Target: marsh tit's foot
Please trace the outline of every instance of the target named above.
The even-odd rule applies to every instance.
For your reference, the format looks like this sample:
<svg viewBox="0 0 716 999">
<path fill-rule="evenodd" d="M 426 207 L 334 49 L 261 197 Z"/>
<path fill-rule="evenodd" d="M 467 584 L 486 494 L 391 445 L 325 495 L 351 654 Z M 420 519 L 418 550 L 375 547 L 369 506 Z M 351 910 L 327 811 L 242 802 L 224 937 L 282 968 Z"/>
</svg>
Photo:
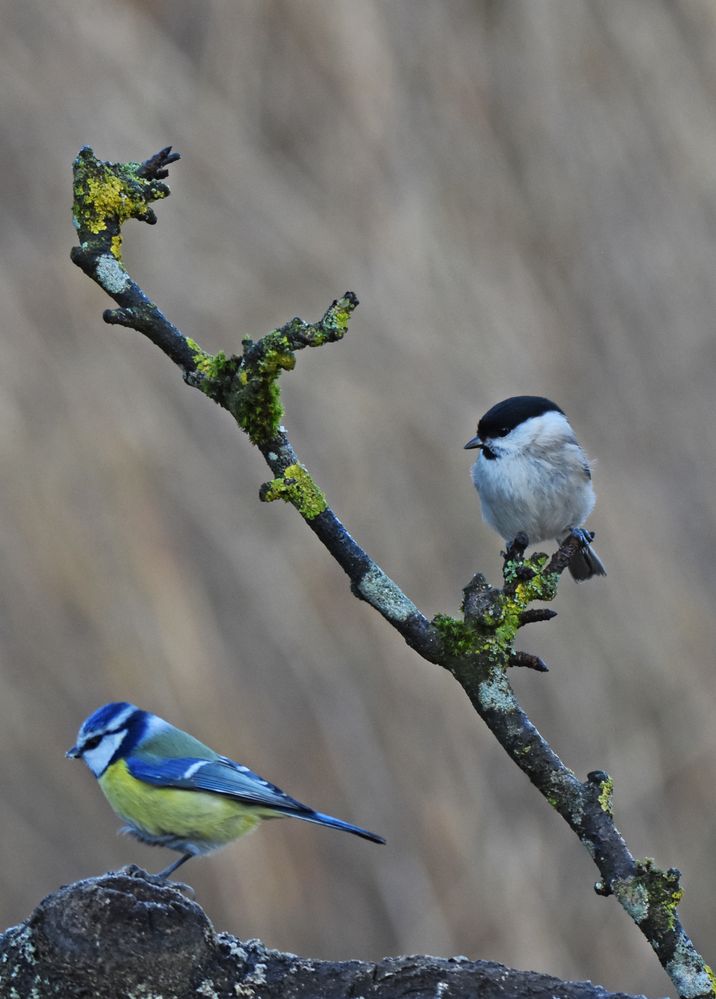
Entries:
<svg viewBox="0 0 716 999">
<path fill-rule="evenodd" d="M 507 547 L 507 549 L 504 553 L 504 558 L 509 561 L 522 560 L 526 549 L 529 545 L 529 539 L 526 533 L 521 531 L 514 537 Z"/>
<path fill-rule="evenodd" d="M 580 543 L 583 548 L 587 548 L 594 539 L 594 532 L 589 531 L 582 528 L 570 528 L 570 534 L 579 540 Z"/>
</svg>

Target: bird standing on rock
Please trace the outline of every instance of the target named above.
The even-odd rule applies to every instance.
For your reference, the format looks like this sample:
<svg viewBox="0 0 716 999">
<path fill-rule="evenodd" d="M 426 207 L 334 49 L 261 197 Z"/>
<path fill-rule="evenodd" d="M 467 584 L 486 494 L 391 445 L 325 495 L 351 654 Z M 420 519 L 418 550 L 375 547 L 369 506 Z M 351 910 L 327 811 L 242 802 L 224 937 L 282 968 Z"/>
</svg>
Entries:
<svg viewBox="0 0 716 999">
<path fill-rule="evenodd" d="M 336 818 L 317 812 L 296 800 L 243 765 L 218 754 L 198 740 L 155 715 L 124 702 L 106 704 L 84 720 L 75 743 L 66 756 L 84 759 L 113 809 L 127 824 L 123 830 L 146 844 L 164 846 L 180 852 L 182 856 L 155 876 L 163 880 L 193 856 L 208 853 L 253 830 L 261 820 L 287 816 L 352 833 L 376 843 L 385 843 L 382 837 Z"/>
</svg>

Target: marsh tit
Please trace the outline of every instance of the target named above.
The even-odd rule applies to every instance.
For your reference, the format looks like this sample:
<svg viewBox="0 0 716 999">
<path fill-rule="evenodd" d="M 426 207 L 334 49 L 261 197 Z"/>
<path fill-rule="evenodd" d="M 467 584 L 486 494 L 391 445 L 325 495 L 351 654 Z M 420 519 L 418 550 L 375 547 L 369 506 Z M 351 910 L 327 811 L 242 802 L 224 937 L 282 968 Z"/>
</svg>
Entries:
<svg viewBox="0 0 716 999">
<path fill-rule="evenodd" d="M 591 512 L 595 501 L 588 458 L 580 446 L 564 413 L 556 404 L 545 398 L 532 396 L 517 396 L 505 400 L 492 407 L 479 421 L 476 435 L 465 445 L 466 449 L 481 449 L 472 469 L 472 480 L 480 495 L 483 519 L 509 543 L 522 531 L 533 545 L 552 538 L 562 542 L 572 530 L 579 529 Z M 571 575 L 579 581 L 606 574 L 603 564 L 592 547 L 587 543 L 575 554 L 569 565 Z"/>
<path fill-rule="evenodd" d="M 83 722 L 75 744 L 65 755 L 83 759 L 96 778 L 111 807 L 127 825 L 123 830 L 146 844 L 164 846 L 180 852 L 182 856 L 155 876 L 164 880 L 191 857 L 208 853 L 253 830 L 262 820 L 286 816 L 349 832 L 379 844 L 386 841 L 376 834 L 314 810 L 292 798 L 248 768 L 218 754 L 192 736 L 155 715 L 124 702 L 105 704 Z"/>
</svg>

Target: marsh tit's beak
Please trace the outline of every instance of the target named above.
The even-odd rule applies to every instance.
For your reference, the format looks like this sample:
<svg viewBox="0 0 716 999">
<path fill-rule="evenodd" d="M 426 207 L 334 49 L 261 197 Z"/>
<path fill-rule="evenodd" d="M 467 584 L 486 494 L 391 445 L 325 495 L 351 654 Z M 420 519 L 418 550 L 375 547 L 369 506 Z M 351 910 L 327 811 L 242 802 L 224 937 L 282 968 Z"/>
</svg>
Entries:
<svg viewBox="0 0 716 999">
<path fill-rule="evenodd" d="M 72 746 L 65 754 L 66 758 L 79 758 L 81 754 L 77 746 Z"/>
<path fill-rule="evenodd" d="M 483 444 L 479 436 L 475 436 L 464 445 L 464 449 L 479 449 L 483 448 Z"/>
</svg>

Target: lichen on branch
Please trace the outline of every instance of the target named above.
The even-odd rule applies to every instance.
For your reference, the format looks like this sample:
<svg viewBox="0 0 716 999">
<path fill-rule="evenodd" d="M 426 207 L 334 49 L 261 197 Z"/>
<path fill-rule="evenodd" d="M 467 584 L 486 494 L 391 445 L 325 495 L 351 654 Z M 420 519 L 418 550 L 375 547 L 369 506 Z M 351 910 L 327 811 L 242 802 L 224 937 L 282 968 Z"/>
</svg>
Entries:
<svg viewBox="0 0 716 999">
<path fill-rule="evenodd" d="M 482 573 L 477 573 L 463 591 L 463 620 L 442 614 L 437 615 L 432 622 L 443 637 L 449 655 L 460 657 L 471 655 L 483 657 L 489 664 L 509 666 L 518 630 L 525 625 L 525 613 L 532 602 L 552 600 L 556 596 L 559 574 L 550 570 L 546 553 L 536 553 L 526 560 L 521 557 L 511 557 L 509 552 L 504 561 L 503 576 L 506 586 L 502 589 L 491 587 Z"/>
<path fill-rule="evenodd" d="M 349 291 L 332 303 L 318 322 L 310 324 L 296 317 L 283 326 L 268 333 L 255 342 L 250 339 L 243 339 L 243 354 L 228 357 L 222 352 L 215 355 L 206 354 L 194 341 L 190 341 L 194 354 L 197 377 L 195 381 L 200 390 L 229 411 L 254 444 L 261 446 L 268 444 L 277 434 L 283 413 L 278 380 L 281 371 L 291 371 L 296 365 L 295 352 L 306 347 L 315 347 L 342 339 L 348 331 L 348 320 L 359 303 L 355 294 Z"/>
<path fill-rule="evenodd" d="M 91 250 L 94 246 L 109 250 L 116 259 L 121 261 L 121 227 L 130 217 L 153 225 L 158 220 L 149 203 L 168 197 L 169 187 L 160 181 L 158 176 L 166 176 L 166 165 L 179 157 L 168 147 L 150 161 L 118 164 L 99 160 L 90 147 L 82 147 L 74 163 L 73 208 L 73 222 L 78 233 L 84 250 Z"/>
<path fill-rule="evenodd" d="M 325 497 L 314 481 L 306 468 L 297 462 L 286 467 L 282 475 L 261 487 L 260 494 L 261 501 L 271 502 L 277 499 L 282 499 L 293 504 L 301 515 L 307 520 L 311 520 L 320 515 L 327 507 L 327 502 Z"/>
<path fill-rule="evenodd" d="M 242 341 L 243 351 L 240 356 L 206 352 L 195 340 L 180 333 L 128 275 L 121 258 L 122 226 L 131 218 L 153 224 L 158 220 L 150 203 L 167 198 L 171 190 L 162 180 L 168 175 L 168 165 L 180 158 L 169 146 L 143 162 L 116 163 L 99 160 L 88 146 L 82 149 L 73 163 L 73 219 L 81 244 L 72 250 L 72 259 L 121 306 L 103 313 L 107 323 L 129 327 L 144 333 L 182 368 L 185 380 L 229 411 L 254 444 L 262 447 L 277 436 L 283 412 L 278 381 L 281 372 L 294 369 L 298 350 L 341 340 L 347 332 L 349 320 L 359 301 L 350 290 L 331 304 L 319 322 L 307 323 L 297 317 L 255 341 L 247 338 Z"/>
</svg>

